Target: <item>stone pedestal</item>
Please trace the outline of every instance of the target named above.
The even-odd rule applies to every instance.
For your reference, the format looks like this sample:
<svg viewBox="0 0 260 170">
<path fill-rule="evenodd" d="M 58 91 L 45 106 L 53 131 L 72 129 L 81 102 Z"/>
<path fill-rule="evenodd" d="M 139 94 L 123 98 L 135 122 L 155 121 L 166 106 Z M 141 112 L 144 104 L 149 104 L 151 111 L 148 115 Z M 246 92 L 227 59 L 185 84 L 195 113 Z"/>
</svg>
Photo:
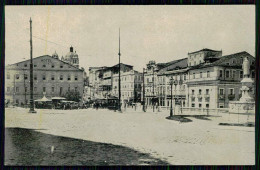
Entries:
<svg viewBox="0 0 260 170">
<path fill-rule="evenodd" d="M 230 113 L 247 114 L 255 114 L 255 101 L 252 92 L 252 90 L 254 82 L 250 76 L 249 65 L 250 67 L 249 62 L 247 58 L 244 58 L 243 65 L 243 69 L 244 77 L 242 81 L 241 80 L 242 86 L 242 88 L 240 89 L 242 92 L 242 96 L 239 101 L 233 101 L 229 103 L 229 111 Z"/>
</svg>

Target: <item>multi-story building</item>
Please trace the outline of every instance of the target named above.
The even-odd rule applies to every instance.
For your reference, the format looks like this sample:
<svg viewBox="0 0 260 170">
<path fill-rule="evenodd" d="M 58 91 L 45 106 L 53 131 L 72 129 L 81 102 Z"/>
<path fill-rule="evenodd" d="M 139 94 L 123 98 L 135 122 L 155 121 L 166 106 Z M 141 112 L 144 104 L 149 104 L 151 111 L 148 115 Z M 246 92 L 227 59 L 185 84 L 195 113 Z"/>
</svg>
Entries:
<svg viewBox="0 0 260 170">
<path fill-rule="evenodd" d="M 185 107 L 187 104 L 187 100 L 186 96 L 187 91 L 186 90 L 187 86 L 186 83 L 188 70 L 187 63 L 187 58 L 185 58 L 178 60 L 174 60 L 176 61 L 172 62 L 167 66 L 161 69 L 158 73 L 158 77 L 159 85 L 158 89 L 159 93 L 159 98 L 158 102 L 159 106 L 164 106 L 168 107 L 170 106 L 171 94 L 171 78 L 172 80 L 173 86 L 172 90 L 173 100 L 173 104 L 177 103 L 177 102 L 182 105 L 181 106 Z"/>
<path fill-rule="evenodd" d="M 140 102 L 141 100 L 141 87 L 143 76 L 142 78 L 142 73 L 138 73 L 140 72 L 134 70 L 130 70 L 130 71 L 120 73 L 121 81 L 121 100 L 124 102 L 130 102 L 128 101 L 136 102 Z M 118 97 L 118 87 L 119 75 L 118 73 L 113 75 L 113 89 L 112 93 L 114 96 Z"/>
<path fill-rule="evenodd" d="M 206 108 L 228 108 L 229 101 L 238 100 L 240 96 L 241 81 L 243 77 L 242 63 L 244 57 L 247 57 L 251 64 L 251 77 L 255 79 L 255 73 L 254 68 L 255 62 L 255 58 L 246 52 L 242 52 L 224 56 L 222 56 L 222 51 L 218 51 L 207 49 L 202 49 L 202 50 L 190 53 L 188 53 L 188 58 L 172 61 L 168 63 L 162 63 L 156 68 L 155 62 L 150 62 L 147 66 L 147 71 L 145 74 L 145 89 L 146 105 L 151 105 L 152 98 L 156 99 L 155 103 L 163 107 L 169 107 L 171 98 L 170 83 L 170 79 L 173 78 L 173 104 L 177 103 L 183 107 Z M 153 72 L 149 71 L 149 67 L 152 63 L 154 67 Z M 155 78 L 151 79 L 151 74 Z"/>
<path fill-rule="evenodd" d="M 89 82 L 92 93 L 92 99 L 106 99 L 112 97 L 118 97 L 118 78 L 119 64 L 118 64 L 111 67 L 90 67 L 89 72 Z M 142 75 L 136 71 L 133 70 L 133 66 L 121 63 L 120 64 L 121 92 L 121 97 L 122 101 L 128 101 L 132 100 L 136 101 L 140 101 L 141 89 L 142 78 L 141 77 Z"/>
<path fill-rule="evenodd" d="M 33 91 L 34 95 L 33 96 L 34 100 L 42 98 L 44 94 L 48 98 L 59 96 L 64 96 L 67 91 L 74 90 L 79 92 L 81 97 L 83 93 L 84 87 L 84 80 L 85 76 L 84 69 L 79 69 L 77 65 L 73 65 L 67 62 L 60 60 L 55 52 L 53 56 L 46 55 L 33 58 L 33 84 L 34 82 Z M 5 99 L 16 105 L 20 106 L 29 103 L 30 97 L 30 60 L 26 60 L 21 62 L 6 66 L 5 75 Z"/>
<path fill-rule="evenodd" d="M 189 80 L 185 83 L 187 83 L 188 93 L 188 103 L 189 107 L 206 108 L 227 108 L 230 101 L 239 100 L 240 96 L 241 81 L 243 77 L 243 72 L 242 68 L 243 58 L 247 56 L 251 64 L 251 77 L 254 78 L 255 76 L 254 68 L 255 58 L 246 52 L 242 52 L 224 56 L 208 57 L 204 58 L 201 64 L 194 65 L 189 68 Z M 205 51 L 202 50 L 198 53 L 205 52 Z"/>
<path fill-rule="evenodd" d="M 107 68 L 108 67 L 90 67 L 89 70 L 89 82 L 88 87 L 89 85 L 89 91 L 85 91 L 88 92 L 89 92 L 90 100 L 98 98 L 102 97 L 101 96 L 101 85 L 102 81 L 101 76 L 101 71 Z"/>
</svg>

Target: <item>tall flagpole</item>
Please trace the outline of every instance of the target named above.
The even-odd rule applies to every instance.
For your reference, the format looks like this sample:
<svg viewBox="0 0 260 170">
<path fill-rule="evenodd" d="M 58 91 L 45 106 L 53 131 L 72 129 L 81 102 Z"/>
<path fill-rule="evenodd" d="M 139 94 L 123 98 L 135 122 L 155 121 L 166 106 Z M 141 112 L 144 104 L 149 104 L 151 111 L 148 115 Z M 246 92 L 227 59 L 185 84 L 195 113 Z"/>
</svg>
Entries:
<svg viewBox="0 0 260 170">
<path fill-rule="evenodd" d="M 119 104 L 118 109 L 120 113 L 121 111 L 121 83 L 120 70 L 121 72 L 120 59 L 121 54 L 120 51 L 120 27 L 119 29 L 119 54 L 118 52 L 119 60 L 119 79 L 118 83 L 119 89 L 118 87 L 119 93 L 118 91 L 119 95 L 119 101 L 118 106 Z"/>
<path fill-rule="evenodd" d="M 35 109 L 34 111 L 34 107 L 33 92 L 33 69 L 32 54 L 32 21 L 30 17 L 30 108 L 29 113 L 36 113 Z"/>
</svg>

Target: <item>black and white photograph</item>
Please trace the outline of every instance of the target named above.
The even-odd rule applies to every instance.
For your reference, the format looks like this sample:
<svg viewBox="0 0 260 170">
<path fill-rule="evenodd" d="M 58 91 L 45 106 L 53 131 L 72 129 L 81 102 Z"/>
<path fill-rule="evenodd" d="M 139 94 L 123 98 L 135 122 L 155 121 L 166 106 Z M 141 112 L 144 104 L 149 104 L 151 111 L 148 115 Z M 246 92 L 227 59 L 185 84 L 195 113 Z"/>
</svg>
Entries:
<svg viewBox="0 0 260 170">
<path fill-rule="evenodd" d="M 117 5 L 113 6 L 105 5 L 86 6 L 82 5 L 45 5 L 39 6 L 27 5 L 23 6 L 7 5 L 5 9 L 5 81 L 4 87 L 5 117 L 4 166 L 92 166 L 133 165 L 255 165 L 255 121 L 256 87 L 255 16 L 255 5 L 150 5 L 145 6 Z"/>
</svg>

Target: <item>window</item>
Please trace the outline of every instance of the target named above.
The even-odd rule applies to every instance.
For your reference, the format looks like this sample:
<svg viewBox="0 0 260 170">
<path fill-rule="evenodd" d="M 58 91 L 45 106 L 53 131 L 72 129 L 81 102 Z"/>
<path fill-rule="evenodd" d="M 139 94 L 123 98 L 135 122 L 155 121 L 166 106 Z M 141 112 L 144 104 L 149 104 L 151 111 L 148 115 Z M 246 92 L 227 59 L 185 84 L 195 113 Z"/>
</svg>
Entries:
<svg viewBox="0 0 260 170">
<path fill-rule="evenodd" d="M 24 74 L 24 79 L 27 80 L 28 78 L 27 74 Z"/>
<path fill-rule="evenodd" d="M 226 78 L 229 78 L 230 76 L 230 71 L 228 70 L 226 70 Z"/>
<path fill-rule="evenodd" d="M 229 94 L 232 95 L 234 94 L 234 89 L 232 88 L 229 89 Z"/>
<path fill-rule="evenodd" d="M 252 71 L 252 78 L 255 78 L 255 71 Z"/>
<path fill-rule="evenodd" d="M 184 76 L 184 80 L 186 80 L 186 73 Z"/>
<path fill-rule="evenodd" d="M 240 78 L 243 78 L 243 71 L 240 71 Z"/>
<path fill-rule="evenodd" d="M 42 78 L 44 80 L 46 80 L 46 76 L 44 74 Z"/>
<path fill-rule="evenodd" d="M 7 79 L 10 79 L 10 75 L 11 74 L 7 73 Z"/>
<path fill-rule="evenodd" d="M 26 86 L 25 88 L 25 92 L 27 92 L 28 88 Z"/>
<path fill-rule="evenodd" d="M 209 104 L 206 104 L 206 108 L 209 108 Z"/>
<path fill-rule="evenodd" d="M 16 87 L 16 90 L 14 91 L 19 92 L 19 87 Z"/>
<path fill-rule="evenodd" d="M 202 78 L 202 72 L 200 72 L 200 78 Z"/>
<path fill-rule="evenodd" d="M 193 79 L 195 79 L 195 73 L 193 73 Z"/>
<path fill-rule="evenodd" d="M 60 80 L 63 80 L 63 75 L 60 75 Z"/>
<path fill-rule="evenodd" d="M 17 98 L 16 100 L 16 104 L 19 104 L 19 100 Z"/>
<path fill-rule="evenodd" d="M 62 93 L 63 89 L 64 88 L 60 87 L 60 96 Z"/>
<path fill-rule="evenodd" d="M 43 87 L 43 92 L 46 92 L 46 87 Z"/>
<path fill-rule="evenodd" d="M 210 76 L 210 71 L 207 71 L 207 78 L 211 77 Z"/>
<path fill-rule="evenodd" d="M 7 92 L 10 92 L 10 87 L 7 87 Z"/>
<path fill-rule="evenodd" d="M 52 87 L 52 92 L 54 92 L 54 87 Z"/>
<path fill-rule="evenodd" d="M 224 108 L 224 104 L 222 103 L 220 103 L 219 106 L 219 108 Z"/>
<path fill-rule="evenodd" d="M 54 68 L 55 67 L 53 63 L 51 67 Z"/>
<path fill-rule="evenodd" d="M 37 67 L 37 65 L 34 65 L 34 67 Z"/>
<path fill-rule="evenodd" d="M 223 70 L 220 70 L 220 74 L 219 77 L 222 78 L 223 76 Z"/>
<path fill-rule="evenodd" d="M 224 89 L 219 89 L 219 93 L 220 95 L 224 95 Z"/>
<path fill-rule="evenodd" d="M 55 76 L 53 75 L 52 74 L 51 80 L 55 80 Z"/>
<path fill-rule="evenodd" d="M 209 93 L 209 89 L 206 89 L 206 95 L 210 94 Z"/>
<path fill-rule="evenodd" d="M 226 65 L 230 65 L 230 63 L 226 63 Z"/>
<path fill-rule="evenodd" d="M 203 90 L 199 89 L 199 95 L 201 95 L 202 91 Z"/>
<path fill-rule="evenodd" d="M 196 90 L 192 90 L 192 95 L 194 95 L 195 91 Z"/>
<path fill-rule="evenodd" d="M 63 68 L 63 65 L 60 65 L 60 68 Z"/>
<path fill-rule="evenodd" d="M 19 74 L 16 74 L 16 79 L 19 79 Z"/>
<path fill-rule="evenodd" d="M 202 106 L 202 104 L 199 104 L 199 108 L 203 107 Z"/>
<path fill-rule="evenodd" d="M 34 92 L 38 91 L 37 90 L 37 87 L 34 87 Z"/>
<path fill-rule="evenodd" d="M 192 107 L 195 107 L 195 103 L 192 103 Z"/>
<path fill-rule="evenodd" d="M 232 74 L 233 72 L 232 78 L 235 78 L 236 72 L 234 69 L 233 71 Z"/>
<path fill-rule="evenodd" d="M 34 80 L 37 80 L 37 75 L 34 75 Z"/>
<path fill-rule="evenodd" d="M 24 67 L 27 67 L 27 64 L 24 64 Z"/>
<path fill-rule="evenodd" d="M 75 76 L 75 81 L 79 80 L 78 79 L 78 76 Z"/>
<path fill-rule="evenodd" d="M 44 64 L 43 67 L 44 68 L 47 66 Z"/>
</svg>

